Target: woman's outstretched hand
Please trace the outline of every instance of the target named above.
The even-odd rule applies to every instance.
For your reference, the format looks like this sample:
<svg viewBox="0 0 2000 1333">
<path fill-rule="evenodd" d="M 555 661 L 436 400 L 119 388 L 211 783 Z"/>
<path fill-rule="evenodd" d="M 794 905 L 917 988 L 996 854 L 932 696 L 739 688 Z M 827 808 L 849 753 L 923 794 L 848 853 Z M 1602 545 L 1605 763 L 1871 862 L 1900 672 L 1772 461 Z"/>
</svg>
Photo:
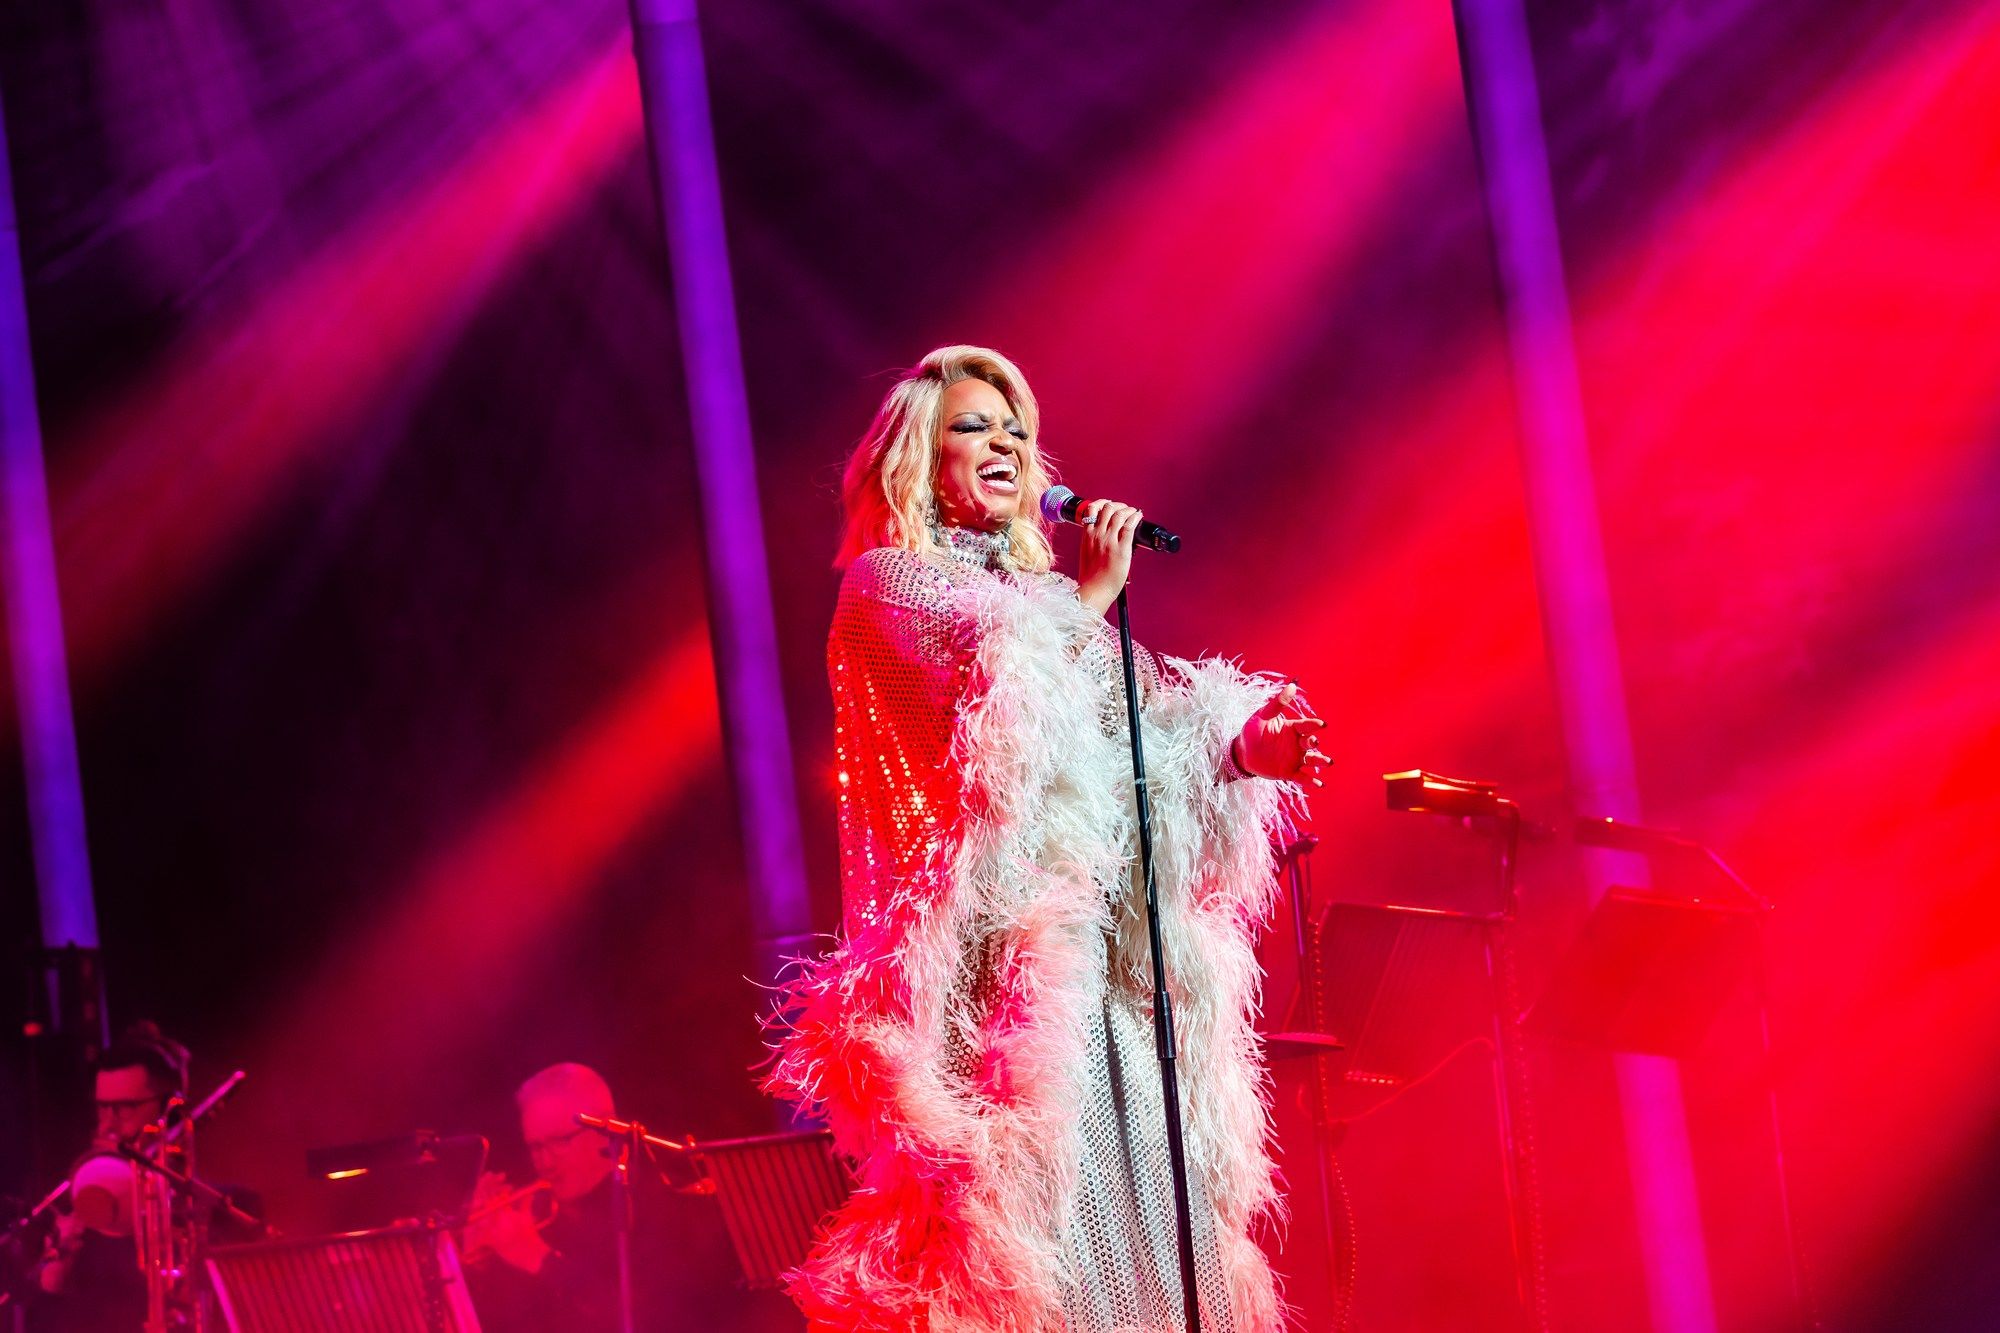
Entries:
<svg viewBox="0 0 2000 1333">
<path fill-rule="evenodd" d="M 1306 780 L 1316 787 L 1324 786 L 1319 775 L 1330 761 L 1318 748 L 1318 738 L 1325 721 L 1315 716 L 1301 695 L 1295 681 L 1290 681 L 1248 718 L 1232 744 L 1232 754 L 1238 766 L 1248 773 L 1266 778 Z"/>
</svg>

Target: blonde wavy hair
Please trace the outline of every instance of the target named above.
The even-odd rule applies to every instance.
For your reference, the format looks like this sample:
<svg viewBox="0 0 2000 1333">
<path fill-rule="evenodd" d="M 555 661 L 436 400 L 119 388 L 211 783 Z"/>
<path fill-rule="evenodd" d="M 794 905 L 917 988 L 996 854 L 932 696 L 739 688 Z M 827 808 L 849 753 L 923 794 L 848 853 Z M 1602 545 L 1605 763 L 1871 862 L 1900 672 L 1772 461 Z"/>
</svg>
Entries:
<svg viewBox="0 0 2000 1333">
<path fill-rule="evenodd" d="M 1038 405 L 1021 371 L 1001 353 L 980 346 L 953 345 L 931 351 L 888 391 L 870 427 L 848 458 L 841 488 L 846 523 L 834 565 L 844 567 L 866 551 L 882 545 L 922 552 L 942 549 L 930 526 L 943 427 L 942 397 L 949 384 L 978 378 L 998 388 L 1028 436 L 1019 453 L 1020 516 L 1009 525 L 1011 563 L 1022 570 L 1048 570 L 1053 556 L 1040 508 L 1041 495 L 1055 480 L 1040 451 Z"/>
</svg>

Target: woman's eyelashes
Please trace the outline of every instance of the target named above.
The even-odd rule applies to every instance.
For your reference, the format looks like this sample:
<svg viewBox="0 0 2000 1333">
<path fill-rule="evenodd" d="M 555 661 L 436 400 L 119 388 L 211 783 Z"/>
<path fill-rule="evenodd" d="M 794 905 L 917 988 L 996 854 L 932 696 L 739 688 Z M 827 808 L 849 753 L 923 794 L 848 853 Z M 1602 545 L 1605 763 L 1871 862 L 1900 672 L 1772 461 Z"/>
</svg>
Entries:
<svg viewBox="0 0 2000 1333">
<path fill-rule="evenodd" d="M 975 434 L 984 433 L 991 430 L 993 424 L 990 420 L 980 419 L 970 419 L 953 423 L 950 428 L 955 434 Z M 1006 427 L 1007 433 L 1024 442 L 1029 438 L 1027 431 L 1017 423 L 1009 423 Z"/>
</svg>

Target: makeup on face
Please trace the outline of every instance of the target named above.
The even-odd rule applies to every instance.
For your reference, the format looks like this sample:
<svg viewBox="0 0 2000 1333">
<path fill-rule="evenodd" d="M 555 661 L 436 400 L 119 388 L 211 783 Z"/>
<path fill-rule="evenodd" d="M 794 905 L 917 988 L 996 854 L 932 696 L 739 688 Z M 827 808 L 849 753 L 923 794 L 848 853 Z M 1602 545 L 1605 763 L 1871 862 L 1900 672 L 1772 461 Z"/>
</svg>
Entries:
<svg viewBox="0 0 2000 1333">
<path fill-rule="evenodd" d="M 941 520 L 955 526 L 995 531 L 1021 513 L 1023 463 L 1033 442 L 1000 390 L 984 380 L 968 379 L 946 386 L 942 406 L 943 425 L 934 490 Z"/>
</svg>

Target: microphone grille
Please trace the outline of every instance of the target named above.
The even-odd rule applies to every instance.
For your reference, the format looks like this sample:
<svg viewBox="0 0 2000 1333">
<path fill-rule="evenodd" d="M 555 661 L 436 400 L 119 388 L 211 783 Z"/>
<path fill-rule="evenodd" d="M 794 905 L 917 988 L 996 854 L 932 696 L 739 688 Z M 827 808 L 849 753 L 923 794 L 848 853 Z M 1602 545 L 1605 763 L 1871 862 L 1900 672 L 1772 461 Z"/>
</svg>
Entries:
<svg viewBox="0 0 2000 1333">
<path fill-rule="evenodd" d="M 1049 524 L 1058 524 L 1065 521 L 1062 511 L 1064 506 L 1075 498 L 1075 492 L 1067 486 L 1058 484 L 1050 487 L 1041 495 L 1040 508 L 1043 517 Z"/>
</svg>

